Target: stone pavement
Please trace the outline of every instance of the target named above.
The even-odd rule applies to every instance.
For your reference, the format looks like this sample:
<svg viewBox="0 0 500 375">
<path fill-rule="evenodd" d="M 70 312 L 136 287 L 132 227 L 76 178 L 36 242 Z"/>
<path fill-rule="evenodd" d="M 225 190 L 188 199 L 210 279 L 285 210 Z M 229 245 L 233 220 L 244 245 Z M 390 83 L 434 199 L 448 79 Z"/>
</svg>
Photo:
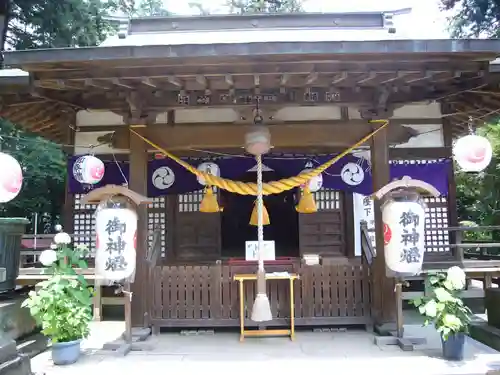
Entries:
<svg viewBox="0 0 500 375">
<path fill-rule="evenodd" d="M 349 330 L 345 332 L 323 332 L 299 331 L 294 343 L 285 338 L 248 338 L 242 343 L 238 342 L 239 337 L 237 333 L 220 333 L 200 335 L 162 334 L 148 340 L 153 350 L 146 352 L 133 352 L 124 357 L 117 357 L 110 353 L 101 351 L 103 343 L 112 341 L 123 332 L 123 324 L 115 322 L 101 322 L 94 325 L 92 335 L 83 345 L 84 354 L 78 363 L 63 367 L 54 366 L 50 359 L 50 352 L 43 353 L 32 359 L 32 370 L 37 374 L 56 375 L 113 374 L 128 375 L 165 373 L 174 374 L 195 374 L 215 372 L 224 375 L 240 375 L 264 373 L 306 374 L 311 371 L 318 375 L 325 374 L 341 374 L 428 375 L 482 375 L 494 369 L 500 369 L 500 353 L 493 350 L 471 339 L 466 340 L 466 360 L 456 363 L 444 361 L 440 357 L 440 339 L 431 327 L 424 328 L 419 325 L 406 325 L 406 334 L 417 336 L 425 335 L 429 343 L 412 352 L 403 352 L 397 347 L 379 347 L 373 344 L 373 335 L 360 330 Z"/>
</svg>

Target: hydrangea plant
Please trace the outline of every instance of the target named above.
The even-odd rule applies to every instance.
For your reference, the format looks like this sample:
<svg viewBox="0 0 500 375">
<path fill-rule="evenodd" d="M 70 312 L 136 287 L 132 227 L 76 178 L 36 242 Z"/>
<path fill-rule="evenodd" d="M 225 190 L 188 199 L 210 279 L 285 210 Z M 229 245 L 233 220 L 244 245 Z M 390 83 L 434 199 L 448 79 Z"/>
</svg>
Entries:
<svg viewBox="0 0 500 375">
<path fill-rule="evenodd" d="M 426 291 L 425 296 L 417 298 L 409 302 L 417 307 L 419 311 L 425 318 L 424 325 L 433 324 L 444 340 L 447 340 L 450 334 L 464 333 L 468 333 L 468 328 L 471 320 L 472 314 L 471 310 L 466 306 L 460 296 L 460 292 L 466 287 L 465 272 L 460 268 L 455 266 L 448 269 L 446 273 L 442 272 L 429 273 L 426 279 Z"/>
<path fill-rule="evenodd" d="M 40 261 L 44 267 L 44 274 L 50 274 L 48 279 L 38 283 L 35 291 L 31 291 L 22 306 L 28 308 L 35 321 L 40 325 L 44 335 L 50 338 L 53 343 L 73 341 L 88 337 L 90 332 L 89 325 L 92 318 L 92 312 L 91 308 L 93 291 L 82 275 L 76 273 L 75 268 L 86 269 L 88 265 L 83 258 L 88 251 L 85 246 L 71 246 L 71 239 L 69 235 L 61 231 L 54 236 L 54 243 L 51 248 L 42 252 L 40 256 Z"/>
</svg>

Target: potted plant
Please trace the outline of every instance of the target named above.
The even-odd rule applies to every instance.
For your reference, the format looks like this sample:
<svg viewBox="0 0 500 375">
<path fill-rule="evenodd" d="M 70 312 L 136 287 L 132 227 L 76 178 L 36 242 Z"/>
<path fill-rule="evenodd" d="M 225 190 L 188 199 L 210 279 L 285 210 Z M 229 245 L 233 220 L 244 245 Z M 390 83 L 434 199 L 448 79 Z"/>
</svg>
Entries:
<svg viewBox="0 0 500 375">
<path fill-rule="evenodd" d="M 465 335 L 467 334 L 472 315 L 471 311 L 464 303 L 460 296 L 460 292 L 465 288 L 466 283 L 464 271 L 460 268 L 455 266 L 448 269 L 446 273 L 442 272 L 428 274 L 425 284 L 426 288 L 425 296 L 414 299 L 412 303 L 425 318 L 424 326 L 432 323 L 440 335 L 441 339 L 444 358 L 450 360 L 462 360 L 464 356 Z"/>
<path fill-rule="evenodd" d="M 75 268 L 86 269 L 88 264 L 82 259 L 88 250 L 83 246 L 70 247 L 71 239 L 67 233 L 61 232 L 55 235 L 51 249 L 43 251 L 40 256 L 40 261 L 45 268 L 43 273 L 49 275 L 48 279 L 38 283 L 35 291 L 31 291 L 22 306 L 30 309 L 31 314 L 35 320 L 41 327 L 41 332 L 52 341 L 52 358 L 55 365 L 64 365 L 76 362 L 80 355 L 80 344 L 82 339 L 88 337 L 90 330 L 89 325 L 92 318 L 91 301 L 93 293 L 83 276 L 76 273 Z"/>
</svg>

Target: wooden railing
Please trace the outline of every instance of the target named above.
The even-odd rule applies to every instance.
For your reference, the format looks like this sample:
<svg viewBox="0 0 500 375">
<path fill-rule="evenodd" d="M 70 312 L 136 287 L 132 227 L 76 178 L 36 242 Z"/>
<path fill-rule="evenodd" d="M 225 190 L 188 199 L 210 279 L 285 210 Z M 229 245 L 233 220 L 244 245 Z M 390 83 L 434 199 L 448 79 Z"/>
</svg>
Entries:
<svg viewBox="0 0 500 375">
<path fill-rule="evenodd" d="M 21 240 L 29 240 L 35 242 L 35 238 L 38 246 L 41 244 L 45 244 L 46 246 L 38 248 L 29 249 L 25 249 L 21 248 L 20 257 L 20 267 L 23 268 L 40 267 L 39 261 L 38 261 L 40 253 L 44 250 L 49 248 L 50 244 L 54 238 L 55 234 L 41 234 L 37 235 L 23 235 Z M 77 237 L 78 238 L 84 238 L 94 240 L 95 236 L 90 235 L 86 236 L 78 234 L 77 235 L 69 234 L 71 238 Z M 87 257 L 91 261 L 94 257 L 94 253 L 90 252 Z"/>
<path fill-rule="evenodd" d="M 235 274 L 255 272 L 255 267 L 216 264 L 208 266 L 157 266 L 153 272 L 153 291 L 152 324 L 157 327 L 196 327 L 239 326 L 239 307 L 238 284 L 232 280 Z M 300 274 L 300 280 L 296 282 L 294 296 L 296 325 L 371 324 L 370 307 L 370 287 L 369 268 L 360 264 L 354 265 L 327 265 L 309 266 L 302 264 L 286 266 L 266 266 L 266 272 L 285 271 Z M 266 283 L 274 319 L 270 324 L 278 326 L 286 326 L 290 317 L 290 299 L 288 283 L 281 280 L 270 280 Z M 250 313 L 256 291 L 256 283 L 249 282 L 245 284 L 245 318 L 249 325 L 257 325 L 250 321 Z"/>
</svg>

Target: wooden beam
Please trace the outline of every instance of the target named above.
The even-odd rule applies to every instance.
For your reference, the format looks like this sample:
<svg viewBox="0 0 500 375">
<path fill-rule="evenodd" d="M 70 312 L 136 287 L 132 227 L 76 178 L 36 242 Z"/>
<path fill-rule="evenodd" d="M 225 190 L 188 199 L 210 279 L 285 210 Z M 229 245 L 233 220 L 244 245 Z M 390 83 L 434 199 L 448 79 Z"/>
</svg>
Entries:
<svg viewBox="0 0 500 375">
<path fill-rule="evenodd" d="M 368 123 L 367 120 L 359 119 L 349 119 L 345 116 L 345 119 L 335 120 L 296 121 L 287 121 L 285 122 L 274 119 L 267 119 L 266 124 L 270 126 L 308 126 L 317 125 L 334 127 L 339 125 L 360 126 L 364 126 Z M 239 121 L 237 123 L 233 122 L 185 123 L 178 123 L 174 122 L 157 123 L 151 127 L 160 127 L 164 128 L 172 125 L 175 123 L 177 127 L 194 128 L 199 126 L 203 127 L 208 126 L 227 127 L 244 126 L 244 124 Z M 421 125 L 438 124 L 441 122 L 441 118 L 420 118 L 416 119 L 406 118 L 399 118 L 395 119 L 389 119 L 392 126 L 404 125 L 409 125 L 416 126 Z M 126 126 L 124 125 L 94 125 L 90 126 L 79 126 L 79 132 L 97 132 L 106 131 L 110 132 L 122 129 Z M 347 107 L 341 107 L 341 113 L 343 116 L 347 115 Z M 175 110 L 171 110 L 167 113 L 171 113 L 175 116 Z M 249 117 L 248 125 L 251 123 L 251 117 Z"/>
<path fill-rule="evenodd" d="M 197 126 L 168 126 L 150 125 L 144 131 L 144 136 L 168 150 L 210 149 L 239 148 L 243 147 L 246 133 L 251 129 L 251 125 L 231 126 L 223 127 L 205 124 Z M 274 147 L 281 148 L 306 147 L 339 147 L 350 146 L 354 144 L 371 131 L 371 126 L 365 122 L 364 126 L 339 125 L 335 126 L 307 124 L 295 125 L 270 125 L 269 129 L 271 133 L 271 142 Z M 407 142 L 412 135 L 405 127 L 394 126 L 388 138 L 391 144 Z M 126 127 L 115 131 L 113 147 L 121 149 L 127 149 L 131 138 L 130 133 Z"/>
<path fill-rule="evenodd" d="M 306 77 L 305 81 L 305 85 L 310 85 L 316 82 L 317 81 L 319 76 L 317 72 L 312 72 Z"/>
<path fill-rule="evenodd" d="M 142 92 L 141 96 L 149 109 L 154 110 L 169 108 L 235 107 L 242 106 L 254 106 L 257 97 L 262 105 L 288 106 L 307 105 L 325 105 L 335 103 L 354 104 L 361 106 L 368 106 L 373 104 L 374 99 L 381 89 L 376 87 L 341 88 L 337 88 L 332 91 L 328 88 L 320 87 L 296 88 L 289 88 L 284 93 L 278 89 L 265 89 L 261 87 L 260 96 L 256 96 L 254 89 L 242 90 L 238 88 L 232 96 L 229 90 L 212 90 L 209 95 L 204 91 L 185 91 L 186 96 L 179 100 L 180 91 L 163 91 L 161 96 L 151 92 Z M 100 110 L 104 109 L 115 110 L 123 110 L 127 108 L 122 94 L 116 93 L 115 98 L 109 98 L 104 91 L 92 93 L 92 98 L 83 98 L 80 91 L 75 95 L 55 90 L 37 89 L 36 93 L 40 97 L 83 108 Z M 432 90 L 426 86 L 413 87 L 409 92 L 402 91 L 395 93 L 389 92 L 388 101 L 396 105 L 435 99 L 441 97 L 445 97 L 456 92 L 456 88 L 450 87 L 436 88 Z"/>
<path fill-rule="evenodd" d="M 152 79 L 146 77 L 141 80 L 142 84 L 153 88 L 157 88 L 158 87 Z"/>
<path fill-rule="evenodd" d="M 423 148 L 389 148 L 389 155 L 391 160 L 430 160 L 446 158 L 450 158 L 452 155 L 452 151 L 451 147 L 427 147 Z"/>
<path fill-rule="evenodd" d="M 130 85 L 123 82 L 122 79 L 116 78 L 112 78 L 111 81 L 114 85 L 125 88 L 131 90 L 135 89 L 134 88 L 134 87 Z"/>
<path fill-rule="evenodd" d="M 174 76 L 169 75 L 165 77 L 168 82 L 173 85 L 179 88 L 181 88 L 183 87 L 183 83 L 177 78 Z"/>
</svg>

